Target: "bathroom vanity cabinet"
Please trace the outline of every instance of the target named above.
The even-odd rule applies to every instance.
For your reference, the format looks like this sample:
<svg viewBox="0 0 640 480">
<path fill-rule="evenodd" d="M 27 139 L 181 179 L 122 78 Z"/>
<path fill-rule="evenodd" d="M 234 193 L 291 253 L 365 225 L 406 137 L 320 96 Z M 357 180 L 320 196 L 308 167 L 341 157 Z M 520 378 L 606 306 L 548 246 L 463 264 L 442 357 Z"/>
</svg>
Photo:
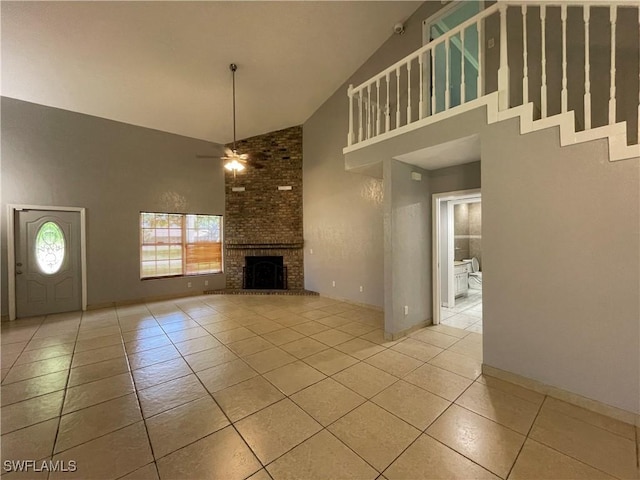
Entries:
<svg viewBox="0 0 640 480">
<path fill-rule="evenodd" d="M 472 271 L 471 262 L 455 261 L 454 264 L 454 290 L 456 298 L 468 294 L 469 274 Z"/>
</svg>

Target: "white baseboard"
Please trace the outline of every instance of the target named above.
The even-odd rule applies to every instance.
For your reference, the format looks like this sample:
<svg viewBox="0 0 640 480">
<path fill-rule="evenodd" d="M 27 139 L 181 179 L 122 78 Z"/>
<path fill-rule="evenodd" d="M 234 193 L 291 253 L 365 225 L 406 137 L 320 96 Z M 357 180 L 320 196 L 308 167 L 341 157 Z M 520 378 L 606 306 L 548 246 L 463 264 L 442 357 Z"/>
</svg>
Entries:
<svg viewBox="0 0 640 480">
<path fill-rule="evenodd" d="M 563 401 L 605 416 L 633 425 L 640 427 L 640 414 L 633 413 L 568 391 L 513 373 L 490 366 L 483 363 L 482 368 L 483 374 L 497 378 Z"/>
</svg>

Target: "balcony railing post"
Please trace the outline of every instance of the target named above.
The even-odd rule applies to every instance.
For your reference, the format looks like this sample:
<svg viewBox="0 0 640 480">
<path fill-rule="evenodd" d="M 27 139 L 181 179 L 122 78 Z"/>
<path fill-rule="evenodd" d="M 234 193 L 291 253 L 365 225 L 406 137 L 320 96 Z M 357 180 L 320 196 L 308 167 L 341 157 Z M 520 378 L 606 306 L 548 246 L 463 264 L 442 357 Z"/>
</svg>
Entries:
<svg viewBox="0 0 640 480">
<path fill-rule="evenodd" d="M 565 114 L 568 110 L 568 101 L 567 78 L 567 51 L 566 47 L 567 41 L 566 27 L 567 19 L 567 5 L 562 5 L 561 8 L 562 34 L 562 79 L 561 102 L 561 112 Z"/>
<path fill-rule="evenodd" d="M 353 86 L 351 83 L 348 88 L 349 110 L 349 130 L 348 134 L 347 145 L 350 146 L 353 144 L 354 138 L 353 112 Z"/>
<path fill-rule="evenodd" d="M 528 99 L 529 95 L 529 89 L 528 66 L 528 54 L 527 21 L 527 5 L 521 5 L 522 20 L 523 40 L 523 105 L 526 105 L 529 101 Z"/>
<path fill-rule="evenodd" d="M 396 129 L 400 127 L 401 118 L 400 107 L 400 67 L 397 67 L 396 72 L 396 123 L 395 127 Z"/>
<path fill-rule="evenodd" d="M 585 39 L 584 41 L 585 51 L 584 76 L 585 80 L 584 95 L 584 122 L 585 130 L 591 129 L 591 104 L 590 81 L 589 35 L 590 7 L 588 4 L 583 6 L 584 35 Z"/>
<path fill-rule="evenodd" d="M 412 116 L 411 99 L 411 59 L 407 64 L 407 126 L 411 121 Z"/>
<path fill-rule="evenodd" d="M 509 108 L 510 97 L 509 92 L 509 74 L 508 57 L 507 34 L 507 3 L 499 3 L 500 21 L 500 66 L 498 72 L 498 88 L 499 110 L 505 110 Z"/>
<path fill-rule="evenodd" d="M 424 81 L 424 53 L 421 53 L 418 58 L 419 60 L 419 119 L 423 119 L 425 115 L 424 110 L 424 88 L 425 90 Z"/>
<path fill-rule="evenodd" d="M 609 110 L 609 124 L 614 124 L 616 121 L 616 33 L 617 11 L 617 6 L 615 5 L 610 6 L 611 42 L 611 50 L 610 73 L 610 87 Z"/>
<path fill-rule="evenodd" d="M 460 104 L 465 104 L 465 91 L 466 87 L 465 82 L 465 34 L 464 36 L 465 31 L 463 28 L 460 33 L 461 49 L 461 74 L 460 97 Z"/>
<path fill-rule="evenodd" d="M 547 118 L 547 86 L 546 63 L 546 7 L 543 3 L 540 7 L 541 36 L 541 70 L 542 74 L 541 79 L 541 118 Z"/>
</svg>

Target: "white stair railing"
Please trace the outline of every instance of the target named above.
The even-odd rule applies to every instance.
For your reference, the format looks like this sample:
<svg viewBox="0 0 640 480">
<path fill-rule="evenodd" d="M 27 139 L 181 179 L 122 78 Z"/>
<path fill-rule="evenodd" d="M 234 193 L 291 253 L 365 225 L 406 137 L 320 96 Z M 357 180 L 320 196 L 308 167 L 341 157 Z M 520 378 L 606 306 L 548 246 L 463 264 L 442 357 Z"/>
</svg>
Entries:
<svg viewBox="0 0 640 480">
<path fill-rule="evenodd" d="M 583 117 L 576 120 L 587 130 L 593 129 L 594 115 L 592 100 L 592 61 L 609 64 L 607 105 L 597 105 L 598 112 L 605 111 L 604 117 L 595 119 L 598 127 L 616 124 L 628 111 L 622 112 L 617 109 L 619 89 L 615 84 L 620 75 L 637 75 L 637 65 L 634 72 L 617 72 L 618 19 L 621 15 L 637 17 L 640 27 L 640 9 L 637 2 L 599 0 L 584 2 L 568 1 L 501 0 L 407 56 L 358 86 L 349 86 L 349 130 L 347 142 L 350 146 L 396 131 L 400 133 L 421 125 L 430 117 L 435 117 L 497 91 L 498 109 L 502 111 L 533 101 L 542 119 L 581 108 Z M 584 68 L 568 64 L 568 34 L 579 35 L 584 37 Z M 499 38 L 499 54 L 484 49 L 487 19 L 496 18 L 492 23 L 500 25 L 491 33 Z M 477 35 L 477 74 L 468 65 L 467 40 Z M 603 35 L 609 39 L 608 58 L 593 59 L 595 41 L 602 43 Z M 509 47 L 510 39 L 522 43 L 522 59 L 512 63 L 523 67 L 511 71 L 509 55 L 520 55 Z M 629 103 L 638 101 L 637 116 L 639 139 L 640 135 L 640 92 L 629 92 L 628 81 L 623 101 Z M 603 34 L 602 22 L 598 23 L 599 31 L 592 31 L 592 20 L 596 14 L 602 16 L 608 11 L 608 31 Z M 486 71 L 485 62 L 490 55 L 499 63 L 496 70 Z M 453 65 L 452 53 L 454 49 L 460 50 L 460 64 Z M 521 100 L 512 96 L 511 88 L 521 85 Z M 533 78 L 531 65 L 539 64 L 539 77 Z M 530 87 L 540 85 L 540 97 L 531 94 Z M 549 85 L 560 84 L 559 91 L 549 91 Z M 535 24 L 535 8 L 539 13 L 539 29 Z M 558 40 L 547 32 L 561 31 Z M 469 92 L 467 86 L 477 83 L 475 92 Z M 560 61 L 549 53 L 562 52 Z M 581 32 L 576 30 L 576 23 L 582 21 Z M 548 83 L 550 74 L 557 80 L 552 84 Z M 581 94 L 583 99 L 579 105 L 574 104 Z M 509 15 L 512 9 L 519 13 Z M 485 85 L 491 86 L 486 92 Z"/>
</svg>

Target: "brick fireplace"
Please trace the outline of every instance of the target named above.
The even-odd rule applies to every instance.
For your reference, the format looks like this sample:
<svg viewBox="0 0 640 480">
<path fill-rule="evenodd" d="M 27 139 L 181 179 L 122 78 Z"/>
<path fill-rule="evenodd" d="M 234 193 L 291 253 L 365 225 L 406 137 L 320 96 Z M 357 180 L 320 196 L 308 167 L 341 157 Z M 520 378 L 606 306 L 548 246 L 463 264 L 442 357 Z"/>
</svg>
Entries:
<svg viewBox="0 0 640 480">
<path fill-rule="evenodd" d="M 286 271 L 285 285 L 292 290 L 302 290 L 304 286 L 303 251 L 302 166 L 302 126 L 297 126 L 238 141 L 237 146 L 238 153 L 248 153 L 251 159 L 246 169 L 235 176 L 230 172 L 225 173 L 226 207 L 224 230 L 226 289 L 242 289 L 245 284 L 244 271 L 247 257 L 281 257 Z"/>
</svg>

